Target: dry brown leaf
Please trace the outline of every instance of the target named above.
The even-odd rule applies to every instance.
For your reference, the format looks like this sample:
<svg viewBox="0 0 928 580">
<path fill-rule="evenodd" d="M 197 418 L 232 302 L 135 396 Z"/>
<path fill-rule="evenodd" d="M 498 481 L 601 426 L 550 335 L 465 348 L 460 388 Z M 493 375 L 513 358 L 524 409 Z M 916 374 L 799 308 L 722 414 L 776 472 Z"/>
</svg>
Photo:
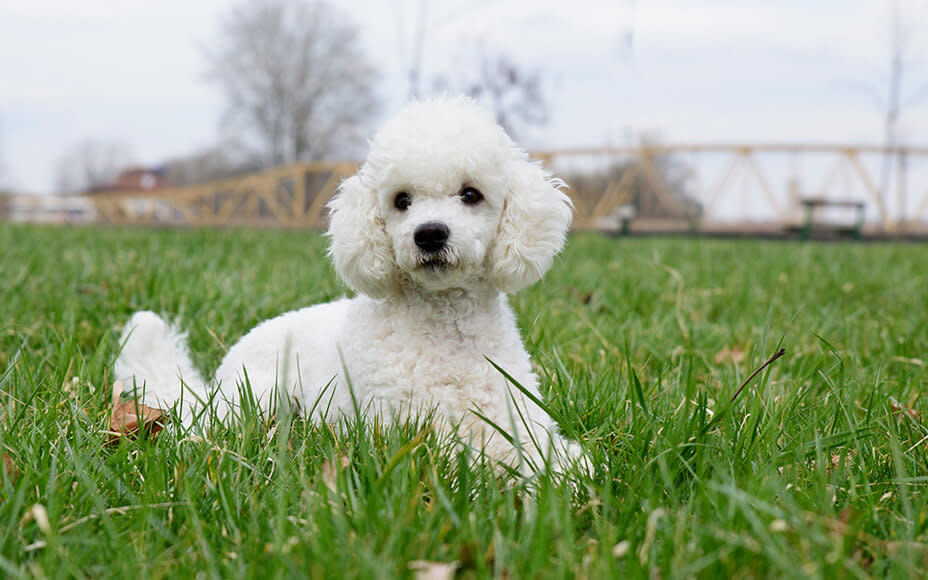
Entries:
<svg viewBox="0 0 928 580">
<path fill-rule="evenodd" d="M 898 401 L 891 397 L 890 402 L 891 409 L 893 413 L 900 414 L 904 414 L 911 418 L 911 419 L 916 420 L 919 418 L 919 412 L 898 402 Z"/>
<path fill-rule="evenodd" d="M 920 367 L 924 367 L 926 364 L 924 360 L 917 358 L 912 358 L 897 356 L 892 356 L 889 360 L 893 362 L 897 362 L 901 363 L 908 364 Z"/>
<path fill-rule="evenodd" d="M 741 347 L 728 348 L 727 346 L 715 354 L 714 360 L 716 364 L 721 364 L 727 360 L 730 360 L 733 364 L 737 364 L 741 363 L 745 356 L 745 352 Z"/>
<path fill-rule="evenodd" d="M 144 432 L 154 436 L 161 431 L 167 421 L 163 410 L 146 406 L 134 399 L 126 400 L 121 398 L 123 387 L 121 381 L 115 381 L 113 387 L 113 406 L 106 440 L 106 444 L 115 444 L 125 438 L 134 439 Z"/>
<path fill-rule="evenodd" d="M 44 505 L 36 503 L 30 508 L 29 513 L 40 529 L 45 535 L 50 535 L 52 532 L 50 521 L 48 517 L 47 510 Z"/>
<path fill-rule="evenodd" d="M 623 540 L 614 545 L 611 551 L 613 557 L 620 559 L 625 557 L 629 552 L 631 548 L 631 543 L 627 540 Z"/>
<path fill-rule="evenodd" d="M 12 480 L 15 480 L 19 475 L 19 470 L 12 458 L 7 452 L 3 452 L 3 469 L 6 476 Z"/>
<path fill-rule="evenodd" d="M 343 469 L 349 465 L 349 461 L 346 455 L 338 455 L 336 459 L 337 467 L 333 464 L 332 458 L 326 459 L 321 466 L 321 476 L 324 484 L 332 491 L 336 491 L 337 474 L 339 469 Z"/>
<path fill-rule="evenodd" d="M 454 577 L 454 573 L 460 564 L 456 561 L 448 563 L 419 560 L 410 561 L 408 565 L 409 569 L 415 572 L 414 576 L 416 580 L 448 580 Z"/>
<path fill-rule="evenodd" d="M 849 468 L 853 466 L 855 462 L 853 457 L 857 454 L 852 450 L 845 449 L 831 454 L 831 463 L 828 471 L 830 472 L 843 466 Z"/>
</svg>

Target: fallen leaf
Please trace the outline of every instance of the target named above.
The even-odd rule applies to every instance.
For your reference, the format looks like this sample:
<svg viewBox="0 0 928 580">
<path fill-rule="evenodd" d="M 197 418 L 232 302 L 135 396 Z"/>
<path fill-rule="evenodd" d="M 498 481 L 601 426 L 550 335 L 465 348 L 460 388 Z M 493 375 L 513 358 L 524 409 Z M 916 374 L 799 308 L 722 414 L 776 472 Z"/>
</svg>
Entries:
<svg viewBox="0 0 928 580">
<path fill-rule="evenodd" d="M 649 514 L 646 527 L 645 538 L 638 550 L 639 561 L 644 565 L 649 560 L 651 547 L 655 539 L 656 535 L 657 527 L 660 521 L 667 513 L 663 508 L 657 508 Z"/>
<path fill-rule="evenodd" d="M 849 468 L 853 466 L 855 453 L 854 451 L 845 449 L 846 450 L 840 450 L 831 454 L 831 464 L 828 470 L 830 472 L 843 466 Z"/>
<path fill-rule="evenodd" d="M 902 363 L 909 364 L 920 367 L 924 367 L 926 363 L 924 360 L 916 358 L 910 358 L 898 356 L 892 356 L 889 360 L 893 362 L 897 362 Z"/>
<path fill-rule="evenodd" d="M 326 459 L 321 466 L 321 474 L 323 482 L 332 492 L 336 491 L 336 484 L 338 469 L 347 467 L 350 463 L 346 455 L 339 455 L 336 462 L 331 461 L 333 458 Z M 332 464 L 337 463 L 338 467 Z"/>
<path fill-rule="evenodd" d="M 3 454 L 3 467 L 5 475 L 11 480 L 15 480 L 19 476 L 19 471 L 11 456 L 5 452 Z"/>
<path fill-rule="evenodd" d="M 776 519 L 771 521 L 768 527 L 771 532 L 780 533 L 787 531 L 789 527 L 788 523 L 782 519 Z"/>
<path fill-rule="evenodd" d="M 626 554 L 627 555 L 631 548 L 631 543 L 627 540 L 623 540 L 613 546 L 612 551 L 612 556 L 618 559 L 624 558 Z"/>
<path fill-rule="evenodd" d="M 147 406 L 134 399 L 125 400 L 121 397 L 123 386 L 119 380 L 113 383 L 113 407 L 109 424 L 109 429 L 107 433 L 106 444 L 115 444 L 125 438 L 132 439 L 138 437 L 140 433 L 148 433 L 153 436 L 161 431 L 167 421 L 163 410 Z"/>
<path fill-rule="evenodd" d="M 895 553 L 904 550 L 923 553 L 928 551 L 928 543 L 913 541 L 889 541 L 884 544 L 890 553 Z"/>
<path fill-rule="evenodd" d="M 714 360 L 716 364 L 721 364 L 727 360 L 729 360 L 734 364 L 740 364 L 744 358 L 745 354 L 744 350 L 739 347 L 729 348 L 727 346 L 715 354 Z"/>
<path fill-rule="evenodd" d="M 900 403 L 896 400 L 890 396 L 890 403 L 891 409 L 894 413 L 901 414 L 903 413 L 912 419 L 918 420 L 919 416 L 919 412 L 917 410 L 907 407 Z"/>
<path fill-rule="evenodd" d="M 415 560 L 408 563 L 409 569 L 415 572 L 414 576 L 416 580 L 448 580 L 452 578 L 459 565 L 457 561 L 448 563 L 419 560 Z"/>
<path fill-rule="evenodd" d="M 50 535 L 52 530 L 45 506 L 37 503 L 30 508 L 30 514 L 44 535 Z"/>
</svg>

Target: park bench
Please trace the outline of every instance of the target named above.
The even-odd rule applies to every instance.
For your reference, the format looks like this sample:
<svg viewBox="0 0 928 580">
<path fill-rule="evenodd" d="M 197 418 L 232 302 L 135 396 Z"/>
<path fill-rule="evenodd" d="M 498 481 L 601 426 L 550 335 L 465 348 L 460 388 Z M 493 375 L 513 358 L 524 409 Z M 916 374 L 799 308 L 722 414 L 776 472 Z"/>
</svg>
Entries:
<svg viewBox="0 0 928 580">
<path fill-rule="evenodd" d="M 596 230 L 616 236 L 641 235 L 654 235 L 692 233 L 698 231 L 698 224 L 693 218 L 669 217 L 642 217 L 638 215 L 635 205 L 628 204 L 616 207 L 611 213 L 598 219 L 595 223 Z"/>
<path fill-rule="evenodd" d="M 804 209 L 804 219 L 800 225 L 788 228 L 798 232 L 802 240 L 807 240 L 813 237 L 848 237 L 861 240 L 864 220 L 865 203 L 860 201 L 833 200 L 817 197 L 815 198 L 804 198 L 799 200 Z M 855 217 L 853 223 L 837 223 L 820 219 L 820 214 L 819 210 L 825 208 L 849 208 L 855 210 Z"/>
</svg>

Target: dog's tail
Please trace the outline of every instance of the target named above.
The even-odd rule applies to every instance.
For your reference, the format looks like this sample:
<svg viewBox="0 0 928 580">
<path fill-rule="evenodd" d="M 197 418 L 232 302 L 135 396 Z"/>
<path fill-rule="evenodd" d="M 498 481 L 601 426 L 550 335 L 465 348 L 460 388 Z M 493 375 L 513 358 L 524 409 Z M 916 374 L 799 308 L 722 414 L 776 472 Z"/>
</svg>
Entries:
<svg viewBox="0 0 928 580">
<path fill-rule="evenodd" d="M 179 410 L 185 422 L 191 414 L 191 409 L 207 398 L 207 384 L 193 365 L 187 346 L 186 335 L 150 311 L 141 311 L 134 314 L 124 327 L 120 341 L 122 349 L 114 365 L 114 379 L 123 382 L 126 391 L 134 392 L 139 401 L 146 406 L 168 410 L 180 401 L 184 403 Z"/>
</svg>

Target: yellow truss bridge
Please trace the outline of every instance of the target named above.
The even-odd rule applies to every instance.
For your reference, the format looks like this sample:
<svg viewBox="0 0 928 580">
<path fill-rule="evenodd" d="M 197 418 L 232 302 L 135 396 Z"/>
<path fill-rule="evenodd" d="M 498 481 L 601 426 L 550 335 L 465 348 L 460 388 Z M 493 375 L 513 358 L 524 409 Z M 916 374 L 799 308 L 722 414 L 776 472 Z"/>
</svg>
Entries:
<svg viewBox="0 0 928 580">
<path fill-rule="evenodd" d="M 811 222 L 813 209 L 825 215 L 814 219 L 827 222 L 851 207 L 859 208 L 860 227 L 885 234 L 926 231 L 925 214 L 928 209 L 928 147 L 897 147 L 791 144 L 678 144 L 629 147 L 578 148 L 535 152 L 532 157 L 541 160 L 568 183 L 575 206 L 575 229 L 608 229 L 631 223 L 631 229 L 684 229 L 704 231 L 745 228 L 780 230 Z M 108 193 L 85 196 L 90 214 L 84 221 L 113 225 L 234 226 L 298 228 L 324 228 L 327 220 L 325 205 L 342 180 L 358 170 L 355 162 L 319 162 L 296 164 L 238 178 L 190 187 L 165 188 L 143 193 Z"/>
</svg>

